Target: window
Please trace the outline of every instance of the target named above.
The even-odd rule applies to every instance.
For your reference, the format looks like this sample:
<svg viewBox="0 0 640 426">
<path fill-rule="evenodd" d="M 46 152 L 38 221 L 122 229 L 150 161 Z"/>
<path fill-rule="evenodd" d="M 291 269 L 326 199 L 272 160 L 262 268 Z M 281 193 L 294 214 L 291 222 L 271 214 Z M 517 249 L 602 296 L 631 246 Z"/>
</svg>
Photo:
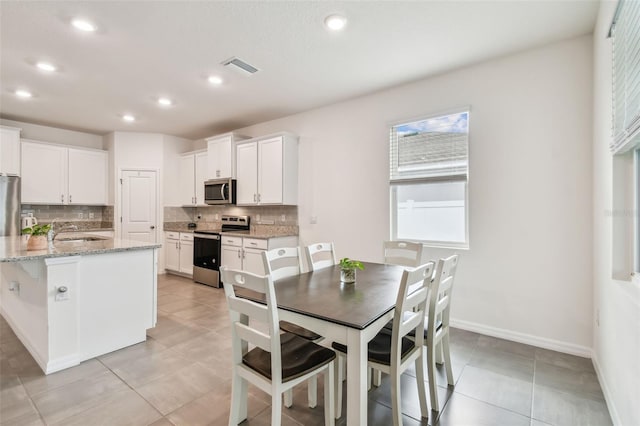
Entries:
<svg viewBox="0 0 640 426">
<path fill-rule="evenodd" d="M 411 122 L 390 126 L 390 179 L 391 213 L 391 239 L 422 241 L 434 245 L 464 247 L 468 247 L 468 187 L 467 183 L 468 169 L 468 132 L 469 110 L 464 110 L 453 113 L 434 116 Z"/>
</svg>

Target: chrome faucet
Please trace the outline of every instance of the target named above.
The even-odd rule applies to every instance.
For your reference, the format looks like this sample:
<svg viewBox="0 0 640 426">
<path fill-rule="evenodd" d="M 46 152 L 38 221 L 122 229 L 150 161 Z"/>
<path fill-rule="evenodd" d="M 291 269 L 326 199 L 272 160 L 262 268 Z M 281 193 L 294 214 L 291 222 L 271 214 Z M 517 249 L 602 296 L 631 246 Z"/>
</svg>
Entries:
<svg viewBox="0 0 640 426">
<path fill-rule="evenodd" d="M 62 231 L 71 229 L 72 230 L 78 231 L 78 227 L 74 224 L 68 222 L 62 226 L 59 230 L 55 230 L 54 225 L 58 220 L 59 222 L 59 218 L 54 218 L 51 223 L 51 228 L 48 233 L 47 237 L 50 242 L 54 241 L 57 235 Z"/>
</svg>

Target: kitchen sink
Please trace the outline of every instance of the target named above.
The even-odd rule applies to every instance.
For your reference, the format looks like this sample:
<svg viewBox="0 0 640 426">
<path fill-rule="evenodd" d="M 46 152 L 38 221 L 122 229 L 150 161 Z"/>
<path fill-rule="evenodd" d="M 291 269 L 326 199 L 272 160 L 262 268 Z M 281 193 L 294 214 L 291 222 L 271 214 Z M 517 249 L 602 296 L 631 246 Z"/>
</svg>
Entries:
<svg viewBox="0 0 640 426">
<path fill-rule="evenodd" d="M 108 238 L 101 237 L 95 236 L 84 236 L 82 237 L 67 237 L 59 238 L 54 241 L 59 242 L 81 242 L 96 241 L 107 240 Z"/>
</svg>

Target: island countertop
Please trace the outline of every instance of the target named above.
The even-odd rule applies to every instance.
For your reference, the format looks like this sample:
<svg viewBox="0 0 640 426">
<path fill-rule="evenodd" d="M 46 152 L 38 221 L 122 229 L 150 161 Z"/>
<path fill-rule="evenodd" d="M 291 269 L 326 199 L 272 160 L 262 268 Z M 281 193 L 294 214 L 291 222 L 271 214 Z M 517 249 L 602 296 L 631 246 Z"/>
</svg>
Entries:
<svg viewBox="0 0 640 426">
<path fill-rule="evenodd" d="M 43 250 L 27 250 L 27 239 L 23 236 L 13 236 L 9 237 L 0 237 L 0 262 L 16 262 L 20 261 L 58 257 L 91 255 L 114 252 L 160 248 L 161 244 L 114 238 L 102 239 L 94 241 L 70 242 L 60 241 L 56 241 L 52 244 L 50 243 L 48 248 Z"/>
</svg>

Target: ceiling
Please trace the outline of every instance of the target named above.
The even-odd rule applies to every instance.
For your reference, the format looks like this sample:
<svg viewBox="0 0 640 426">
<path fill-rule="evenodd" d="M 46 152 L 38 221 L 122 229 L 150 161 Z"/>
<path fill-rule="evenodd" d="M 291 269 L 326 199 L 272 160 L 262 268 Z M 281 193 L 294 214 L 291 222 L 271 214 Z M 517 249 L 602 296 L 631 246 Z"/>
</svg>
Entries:
<svg viewBox="0 0 640 426">
<path fill-rule="evenodd" d="M 419 79 L 501 55 L 593 32 L 599 2 L 587 0 L 491 1 L 362 1 L 340 2 L 318 1 L 82 1 L 0 1 L 0 115 L 4 118 L 101 134 L 117 131 L 155 132 L 196 139 L 312 109 Z M 329 33 L 323 26 L 324 17 L 337 12 L 349 18 L 346 28 L 340 33 Z M 221 62 L 235 56 L 260 69 L 251 76 L 222 66 Z M 84 16 L 99 26 L 95 33 L 81 33 L 70 25 L 71 19 Z M 33 66 L 43 59 L 60 67 L 56 72 L 46 73 Z M 156 102 L 159 96 L 169 96 L 176 104 L 163 108 Z M 216 88 L 206 80 L 209 75 L 220 75 L 225 82 Z M 19 99 L 13 92 L 26 88 L 34 94 L 31 99 Z M 135 115 L 136 121 L 128 124 L 121 119 L 126 112 Z"/>
</svg>

